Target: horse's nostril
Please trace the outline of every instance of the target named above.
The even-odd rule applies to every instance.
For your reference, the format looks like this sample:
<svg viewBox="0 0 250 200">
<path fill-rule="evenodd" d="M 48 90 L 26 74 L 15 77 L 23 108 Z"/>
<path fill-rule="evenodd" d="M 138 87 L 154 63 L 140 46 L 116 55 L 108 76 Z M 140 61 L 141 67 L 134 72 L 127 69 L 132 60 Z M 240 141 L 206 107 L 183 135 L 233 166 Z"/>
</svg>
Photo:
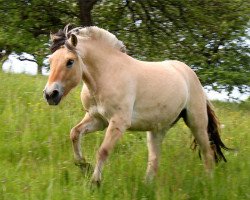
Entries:
<svg viewBox="0 0 250 200">
<path fill-rule="evenodd" d="M 46 93 L 45 92 L 45 97 L 47 100 L 50 99 L 50 95 Z"/>
<path fill-rule="evenodd" d="M 56 99 L 59 95 L 59 91 L 58 90 L 54 90 L 50 93 L 47 93 L 45 90 L 44 95 L 47 100 L 51 100 Z"/>
<path fill-rule="evenodd" d="M 57 97 L 58 97 L 59 93 L 59 91 L 58 90 L 54 90 L 50 96 L 52 99 L 53 99 Z"/>
</svg>

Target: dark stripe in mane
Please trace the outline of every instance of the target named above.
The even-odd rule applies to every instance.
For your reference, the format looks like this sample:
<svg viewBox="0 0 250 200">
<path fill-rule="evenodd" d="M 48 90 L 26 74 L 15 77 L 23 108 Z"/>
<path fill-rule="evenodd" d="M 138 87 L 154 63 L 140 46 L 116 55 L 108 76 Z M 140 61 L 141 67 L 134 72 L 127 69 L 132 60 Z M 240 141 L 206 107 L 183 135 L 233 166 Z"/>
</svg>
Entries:
<svg viewBox="0 0 250 200">
<path fill-rule="evenodd" d="M 55 37 L 55 40 L 54 38 L 50 47 L 51 52 L 53 53 L 60 48 L 61 48 L 61 46 L 65 44 L 66 38 L 67 40 L 65 32 L 63 30 L 59 30 L 59 31 L 52 36 Z"/>
<path fill-rule="evenodd" d="M 52 35 L 52 43 L 50 47 L 51 52 L 53 53 L 60 48 L 61 48 L 61 46 L 65 45 L 67 40 L 70 36 L 70 32 L 68 32 L 74 28 L 70 25 L 67 25 L 62 31 L 61 28 L 58 32 Z M 67 46 L 68 49 L 68 46 L 70 50 L 70 46 L 68 43 Z"/>
</svg>

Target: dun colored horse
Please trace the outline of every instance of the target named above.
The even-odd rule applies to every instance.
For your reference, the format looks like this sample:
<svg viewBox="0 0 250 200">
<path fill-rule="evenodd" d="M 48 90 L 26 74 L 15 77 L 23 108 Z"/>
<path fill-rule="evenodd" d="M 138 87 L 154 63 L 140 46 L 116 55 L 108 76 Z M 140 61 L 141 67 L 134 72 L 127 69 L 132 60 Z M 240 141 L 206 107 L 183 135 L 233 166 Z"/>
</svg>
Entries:
<svg viewBox="0 0 250 200">
<path fill-rule="evenodd" d="M 209 101 L 196 75 L 188 66 L 181 62 L 172 60 L 160 62 L 146 62 L 137 60 L 126 54 L 126 49 L 123 43 L 112 34 L 106 30 L 96 27 L 76 28 L 69 30 L 67 26 L 62 30 L 51 36 L 52 42 L 52 54 L 49 59 L 51 70 L 48 80 L 44 90 L 44 95 L 49 105 L 57 105 L 69 92 L 73 88 L 83 81 L 84 83 L 81 94 L 81 99 L 86 113 L 82 121 L 71 130 L 70 136 L 73 146 L 75 160 L 81 167 L 88 166 L 81 152 L 80 137 L 89 133 L 107 128 L 104 139 L 97 153 L 96 164 L 92 178 L 93 183 L 100 183 L 103 165 L 114 146 L 127 130 L 147 131 L 148 161 L 146 178 L 151 180 L 157 171 L 162 140 L 168 129 L 182 117 L 193 135 L 202 155 L 206 171 L 212 171 L 214 163 L 222 159 L 227 162 L 220 148 L 228 150 L 221 140 L 219 134 L 219 124 Z"/>
</svg>

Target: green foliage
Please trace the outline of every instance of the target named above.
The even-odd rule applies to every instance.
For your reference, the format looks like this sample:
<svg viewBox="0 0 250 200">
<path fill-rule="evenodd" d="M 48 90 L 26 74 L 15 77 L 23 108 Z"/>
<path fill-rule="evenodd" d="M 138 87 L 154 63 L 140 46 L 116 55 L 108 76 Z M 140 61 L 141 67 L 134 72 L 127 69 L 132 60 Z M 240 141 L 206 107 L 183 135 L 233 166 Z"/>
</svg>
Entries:
<svg viewBox="0 0 250 200">
<path fill-rule="evenodd" d="M 90 179 L 89 175 L 84 176 L 74 164 L 71 144 L 69 138 L 70 129 L 83 117 L 83 113 L 79 97 L 80 87 L 76 89 L 57 107 L 48 106 L 42 97 L 42 93 L 47 77 L 38 76 L 32 77 L 21 75 L 4 74 L 0 72 L 0 90 L 1 94 L 0 99 L 0 158 L 1 162 L 0 169 L 0 200 L 39 199 L 43 200 L 98 199 L 146 199 L 155 200 L 169 199 L 178 200 L 185 199 L 200 200 L 227 200 L 250 199 L 249 189 L 250 181 L 249 177 L 250 155 L 249 121 L 250 107 L 249 101 L 242 104 L 238 104 L 215 102 L 216 112 L 219 116 L 221 123 L 225 125 L 222 135 L 223 140 L 227 146 L 237 148 L 238 152 L 225 152 L 228 163 L 222 163 L 216 167 L 214 177 L 210 178 L 205 175 L 202 163 L 198 158 L 197 153 L 193 153 L 189 148 L 192 140 L 189 131 L 183 123 L 179 123 L 168 133 L 164 142 L 159 174 L 155 181 L 151 184 L 145 184 L 143 180 L 146 168 L 147 159 L 146 136 L 144 132 L 127 132 L 112 153 L 104 168 L 103 183 L 100 189 L 92 189 L 89 183 Z M 95 154 L 103 138 L 103 132 L 96 132 L 85 137 L 82 146 L 89 162 L 95 164 Z"/>
<path fill-rule="evenodd" d="M 40 61 L 39 65 L 41 65 L 42 60 L 41 57 L 43 58 L 49 54 L 48 41 L 49 43 L 49 35 L 51 31 L 56 31 L 64 26 L 69 21 L 77 23 L 78 22 L 75 11 L 77 10 L 76 4 L 74 0 L 61 1 L 39 0 L 23 0 L 19 1 L 9 0 L 0 0 L 0 18 L 2 19 L 0 22 L 0 50 L 5 50 L 9 52 L 13 51 L 17 53 L 25 52 L 33 54 L 38 61 Z"/>
</svg>

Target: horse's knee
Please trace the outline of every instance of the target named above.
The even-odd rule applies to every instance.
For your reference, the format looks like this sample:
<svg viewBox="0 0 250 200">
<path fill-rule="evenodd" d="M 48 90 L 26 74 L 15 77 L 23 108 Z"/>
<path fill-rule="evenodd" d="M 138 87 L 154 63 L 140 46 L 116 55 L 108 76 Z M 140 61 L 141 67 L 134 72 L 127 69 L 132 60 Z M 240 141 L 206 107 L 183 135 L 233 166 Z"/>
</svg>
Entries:
<svg viewBox="0 0 250 200">
<path fill-rule="evenodd" d="M 78 131 L 77 128 L 76 129 L 75 127 L 71 129 L 70 134 L 70 140 L 73 142 L 77 141 L 79 137 L 80 133 L 79 129 Z"/>
<path fill-rule="evenodd" d="M 98 152 L 98 156 L 97 154 L 98 158 L 98 159 L 105 160 L 107 159 L 105 158 L 107 158 L 109 154 L 109 150 L 107 148 L 103 147 L 101 147 Z"/>
</svg>

